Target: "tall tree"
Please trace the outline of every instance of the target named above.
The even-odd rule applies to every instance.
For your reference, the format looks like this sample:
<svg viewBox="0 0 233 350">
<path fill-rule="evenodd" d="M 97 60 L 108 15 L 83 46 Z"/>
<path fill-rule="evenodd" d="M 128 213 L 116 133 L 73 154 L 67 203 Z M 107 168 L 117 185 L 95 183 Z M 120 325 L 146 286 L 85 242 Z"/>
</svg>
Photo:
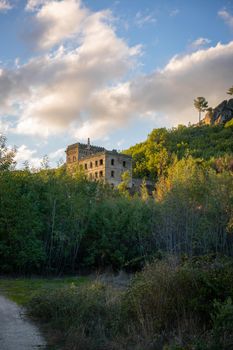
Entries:
<svg viewBox="0 0 233 350">
<path fill-rule="evenodd" d="M 200 125 L 201 117 L 201 112 L 204 112 L 208 107 L 208 103 L 204 97 L 196 97 L 198 98 L 194 99 L 194 104 L 195 108 L 199 111 L 199 123 Z"/>
<path fill-rule="evenodd" d="M 15 165 L 14 156 L 15 158 L 16 150 L 14 149 L 8 149 L 6 144 L 7 140 L 5 136 L 0 133 L 0 171 L 7 170 L 8 170 L 13 166 Z"/>
<path fill-rule="evenodd" d="M 227 92 L 227 94 L 232 95 L 233 95 L 233 86 L 230 88 L 229 89 Z"/>
</svg>

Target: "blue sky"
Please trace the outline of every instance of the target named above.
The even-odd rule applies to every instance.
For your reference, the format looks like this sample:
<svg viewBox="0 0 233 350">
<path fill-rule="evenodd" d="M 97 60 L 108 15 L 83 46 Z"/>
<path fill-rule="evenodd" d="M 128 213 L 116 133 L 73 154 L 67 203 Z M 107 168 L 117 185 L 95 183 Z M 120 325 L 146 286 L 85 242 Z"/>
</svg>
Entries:
<svg viewBox="0 0 233 350">
<path fill-rule="evenodd" d="M 0 0 L 0 131 L 6 134 L 9 144 L 18 146 L 17 159 L 20 165 L 27 159 L 32 166 L 38 166 L 43 155 L 47 154 L 51 160 L 51 165 L 64 156 L 64 150 L 67 144 L 79 141 L 84 141 L 90 136 L 93 143 L 108 148 L 123 149 L 145 139 L 148 133 L 155 127 L 170 127 L 197 121 L 197 114 L 193 107 L 193 98 L 204 95 L 213 107 L 226 96 L 226 90 L 233 85 L 233 1 L 226 0 L 178 1 L 126 0 L 122 1 L 94 0 Z"/>
</svg>

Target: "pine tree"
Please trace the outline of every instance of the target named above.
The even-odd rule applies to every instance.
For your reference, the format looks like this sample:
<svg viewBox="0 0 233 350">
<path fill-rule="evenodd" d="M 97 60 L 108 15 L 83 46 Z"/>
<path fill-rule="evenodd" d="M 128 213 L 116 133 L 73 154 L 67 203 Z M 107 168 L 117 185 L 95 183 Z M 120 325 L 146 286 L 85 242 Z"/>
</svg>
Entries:
<svg viewBox="0 0 233 350">
<path fill-rule="evenodd" d="M 194 99 L 194 104 L 195 108 L 199 111 L 199 123 L 200 125 L 201 117 L 201 112 L 204 112 L 208 107 L 208 103 L 204 97 L 196 97 L 198 98 Z"/>
</svg>

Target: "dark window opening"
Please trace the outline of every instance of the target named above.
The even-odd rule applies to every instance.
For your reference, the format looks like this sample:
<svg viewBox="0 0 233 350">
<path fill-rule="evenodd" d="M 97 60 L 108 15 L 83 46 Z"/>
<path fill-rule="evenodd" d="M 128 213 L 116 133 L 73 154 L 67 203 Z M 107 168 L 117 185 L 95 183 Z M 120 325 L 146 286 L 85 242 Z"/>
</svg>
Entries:
<svg viewBox="0 0 233 350">
<path fill-rule="evenodd" d="M 111 177 L 114 177 L 114 171 L 111 171 Z"/>
<path fill-rule="evenodd" d="M 97 168 L 98 164 L 98 160 L 95 161 L 95 165 Z"/>
<path fill-rule="evenodd" d="M 126 161 L 123 161 L 123 167 L 126 167 Z"/>
<path fill-rule="evenodd" d="M 90 168 L 94 167 L 93 166 L 92 162 L 90 162 Z"/>
<path fill-rule="evenodd" d="M 111 159 L 111 165 L 114 165 L 114 159 Z"/>
<path fill-rule="evenodd" d="M 98 172 L 95 172 L 95 178 L 98 178 Z"/>
<path fill-rule="evenodd" d="M 103 159 L 100 159 L 99 163 L 100 161 L 100 165 L 103 165 Z"/>
<path fill-rule="evenodd" d="M 100 177 L 103 177 L 103 171 L 100 171 L 99 174 Z"/>
<path fill-rule="evenodd" d="M 85 164 L 85 168 L 87 171 L 87 164 Z"/>
</svg>

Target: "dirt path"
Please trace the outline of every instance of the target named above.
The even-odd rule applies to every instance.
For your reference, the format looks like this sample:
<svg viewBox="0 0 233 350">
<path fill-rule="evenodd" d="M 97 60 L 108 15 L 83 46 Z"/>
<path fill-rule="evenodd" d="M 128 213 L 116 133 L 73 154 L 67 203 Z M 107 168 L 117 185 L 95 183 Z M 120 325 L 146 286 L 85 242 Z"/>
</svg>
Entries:
<svg viewBox="0 0 233 350">
<path fill-rule="evenodd" d="M 22 309 L 13 302 L 2 296 L 0 296 L 0 350 L 24 350 L 45 349 L 45 341 L 40 334 L 36 326 L 26 319 L 23 314 Z"/>
</svg>

